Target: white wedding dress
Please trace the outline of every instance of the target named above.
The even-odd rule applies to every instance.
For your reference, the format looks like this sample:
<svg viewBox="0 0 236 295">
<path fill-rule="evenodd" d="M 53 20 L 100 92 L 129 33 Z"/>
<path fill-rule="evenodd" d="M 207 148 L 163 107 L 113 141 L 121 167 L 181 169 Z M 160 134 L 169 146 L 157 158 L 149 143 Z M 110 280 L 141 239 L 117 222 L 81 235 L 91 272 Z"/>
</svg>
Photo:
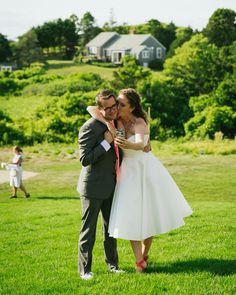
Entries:
<svg viewBox="0 0 236 295">
<path fill-rule="evenodd" d="M 111 212 L 108 231 L 110 236 L 130 240 L 142 240 L 151 236 L 164 233 L 182 226 L 184 222 L 183 218 L 192 214 L 192 211 L 178 187 L 166 169 L 162 164 L 151 152 L 147 153 L 135 150 L 123 149 L 124 154 L 120 170 L 120 176 L 116 186 Z M 135 134 L 127 140 L 135 143 Z M 145 142 L 148 141 L 149 136 L 145 134 Z"/>
</svg>

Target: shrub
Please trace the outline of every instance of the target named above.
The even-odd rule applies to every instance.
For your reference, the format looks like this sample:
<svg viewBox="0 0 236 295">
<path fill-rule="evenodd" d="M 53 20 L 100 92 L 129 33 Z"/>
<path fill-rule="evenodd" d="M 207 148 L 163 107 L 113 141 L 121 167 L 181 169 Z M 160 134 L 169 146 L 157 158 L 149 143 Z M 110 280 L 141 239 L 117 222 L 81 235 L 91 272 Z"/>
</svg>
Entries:
<svg viewBox="0 0 236 295">
<path fill-rule="evenodd" d="M 5 96 L 10 94 L 14 94 L 15 93 L 23 88 L 24 84 L 20 83 L 21 82 L 15 79 L 9 78 L 3 78 L 1 79 L 0 80 L 0 94 L 1 96 Z"/>
<path fill-rule="evenodd" d="M 0 141 L 0 145 L 9 144 L 18 144 L 26 143 L 27 141 L 24 135 L 23 131 L 18 130 L 15 126 L 10 117 L 5 114 L 1 111 L 0 112 L 0 135 L 1 133 Z"/>
<path fill-rule="evenodd" d="M 34 76 L 37 76 L 45 74 L 46 71 L 44 67 L 45 67 L 45 65 L 41 63 L 32 63 L 30 66 L 25 68 L 26 69 L 21 70 L 13 71 L 11 76 L 12 78 L 23 79 L 27 79 Z"/>
<path fill-rule="evenodd" d="M 85 73 L 81 74 L 75 74 L 69 75 L 65 80 L 60 76 L 48 75 L 44 75 L 39 78 L 44 79 L 50 81 L 51 78 L 51 82 L 43 85 L 39 84 L 35 84 L 27 86 L 23 91 L 23 95 L 34 95 L 39 94 L 49 96 L 61 96 L 68 92 L 71 93 L 75 93 L 80 91 L 85 92 L 89 92 L 94 90 L 99 89 L 104 81 L 98 74 L 90 73 Z"/>
<path fill-rule="evenodd" d="M 112 62 L 107 62 L 100 60 L 91 60 L 87 63 L 89 64 L 101 67 L 110 68 L 117 68 L 119 65 L 111 63 Z"/>
<path fill-rule="evenodd" d="M 67 93 L 60 97 L 56 97 L 50 101 L 45 105 L 40 107 L 36 110 L 35 117 L 30 121 L 23 124 L 22 127 L 27 135 L 31 137 L 33 141 L 37 141 L 40 142 L 44 141 L 53 142 L 74 142 L 77 138 L 79 129 L 83 124 L 89 117 L 86 109 L 88 105 L 93 105 L 95 96 L 96 96 L 97 92 L 90 92 L 86 93 L 82 92 L 74 93 L 75 94 Z"/>
<path fill-rule="evenodd" d="M 161 125 L 161 120 L 157 118 L 150 121 L 150 138 L 153 139 L 158 140 L 156 139 L 161 140 L 162 140 L 166 138 L 164 129 L 163 128 Z"/>
<path fill-rule="evenodd" d="M 215 132 L 220 131 L 227 136 L 231 138 L 235 137 L 236 115 L 230 107 L 226 106 L 221 107 L 217 106 L 209 106 L 200 113 L 196 113 L 194 117 L 189 120 L 185 125 L 185 130 L 187 138 L 193 137 L 196 138 L 204 138 L 209 137 L 213 140 Z"/>
<path fill-rule="evenodd" d="M 149 62 L 149 68 L 151 68 L 153 70 L 163 70 L 163 67 L 164 61 L 160 59 L 155 59 Z"/>
</svg>

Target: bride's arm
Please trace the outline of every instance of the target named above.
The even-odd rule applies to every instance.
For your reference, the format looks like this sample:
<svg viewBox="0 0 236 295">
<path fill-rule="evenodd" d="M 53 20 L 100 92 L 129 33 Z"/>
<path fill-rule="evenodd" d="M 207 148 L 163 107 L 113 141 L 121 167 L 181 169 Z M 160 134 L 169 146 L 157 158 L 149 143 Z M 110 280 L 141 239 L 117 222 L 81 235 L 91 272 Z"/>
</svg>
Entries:
<svg viewBox="0 0 236 295">
<path fill-rule="evenodd" d="M 86 110 L 87 110 L 90 115 L 95 119 L 101 122 L 106 125 L 107 125 L 108 119 L 107 121 L 103 115 L 102 115 L 97 106 L 88 106 Z"/>
<path fill-rule="evenodd" d="M 88 106 L 87 109 L 88 113 L 95 119 L 101 122 L 106 125 L 108 129 L 112 134 L 113 137 L 115 137 L 116 133 L 115 127 L 112 125 L 110 121 L 105 118 L 99 110 L 97 106 Z"/>
</svg>

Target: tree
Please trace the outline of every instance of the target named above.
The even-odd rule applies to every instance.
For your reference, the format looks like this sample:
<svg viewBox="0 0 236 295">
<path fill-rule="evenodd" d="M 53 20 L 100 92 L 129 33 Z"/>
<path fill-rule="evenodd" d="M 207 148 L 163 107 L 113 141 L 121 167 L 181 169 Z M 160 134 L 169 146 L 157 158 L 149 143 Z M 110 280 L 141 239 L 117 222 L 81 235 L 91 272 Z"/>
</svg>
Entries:
<svg viewBox="0 0 236 295">
<path fill-rule="evenodd" d="M 229 45 L 234 41 L 236 40 L 236 22 L 235 20 L 236 16 L 236 12 L 230 9 L 217 9 L 210 18 L 208 23 L 206 27 L 203 31 L 204 35 L 208 37 L 209 41 L 220 47 Z"/>
<path fill-rule="evenodd" d="M 149 79 L 151 76 L 151 71 L 148 69 L 143 68 L 143 67 L 138 65 L 137 61 L 134 57 L 130 56 L 124 56 L 122 60 L 123 66 L 124 67 L 119 68 L 118 71 L 114 71 L 113 75 L 115 79 L 111 81 L 111 85 L 116 89 L 126 88 L 130 87 L 131 88 L 136 88 L 139 82 L 143 80 Z"/>
<path fill-rule="evenodd" d="M 170 48 L 168 52 L 167 57 L 170 57 L 174 55 L 176 49 L 184 44 L 185 42 L 190 40 L 193 34 L 193 30 L 189 27 L 185 28 L 177 28 L 176 31 L 176 39 L 171 43 Z"/>
<path fill-rule="evenodd" d="M 0 62 L 4 62 L 9 60 L 12 56 L 12 53 L 8 39 L 2 34 L 0 32 Z"/>
<path fill-rule="evenodd" d="M 165 75 L 173 78 L 173 83 L 175 83 L 176 87 L 179 87 L 184 90 L 184 95 L 187 97 L 208 93 L 216 88 L 218 84 L 224 77 L 225 73 L 225 69 L 220 58 L 219 50 L 214 44 L 210 44 L 207 38 L 201 34 L 197 34 L 188 41 L 183 44 L 180 48 L 176 49 L 175 54 L 172 58 L 167 59 L 164 65 L 164 71 Z"/>
<path fill-rule="evenodd" d="M 147 32 L 149 33 L 164 45 L 166 48 L 168 50 L 171 44 L 174 40 L 176 36 L 175 29 L 176 31 L 176 27 L 171 21 L 171 23 L 167 25 L 161 24 L 158 20 L 154 19 L 151 19 L 147 24 Z"/>
<path fill-rule="evenodd" d="M 131 29 L 132 28 L 125 23 L 122 24 L 124 25 L 116 26 L 114 27 L 114 31 L 118 33 L 119 34 L 129 34 Z"/>
<path fill-rule="evenodd" d="M 223 66 L 224 64 L 225 71 L 227 71 L 229 73 L 235 74 L 236 76 L 236 41 L 235 41 L 229 46 L 224 46 L 220 48 L 220 61 L 221 59 Z"/>
<path fill-rule="evenodd" d="M 236 112 L 236 75 L 226 75 L 225 79 L 220 83 L 219 84 L 215 92 L 215 100 L 217 104 L 218 105 L 223 106 L 227 106 L 231 107 L 234 112 Z"/>
<path fill-rule="evenodd" d="M 160 36 L 159 40 L 166 48 L 168 52 L 169 49 L 171 44 L 172 44 L 176 37 L 176 27 L 174 23 L 172 21 L 171 23 L 163 27 L 163 32 L 162 36 Z"/>
<path fill-rule="evenodd" d="M 152 19 L 148 21 L 147 25 L 147 29 L 149 33 L 155 37 L 156 37 L 160 34 L 161 30 L 161 25 L 160 21 L 159 21 L 155 19 Z"/>
<path fill-rule="evenodd" d="M 14 50 L 14 57 L 16 60 L 19 67 L 22 67 L 29 66 L 31 63 L 39 61 L 40 62 L 44 62 L 45 60 L 43 56 L 43 52 L 42 49 L 39 44 L 35 31 L 32 29 L 20 37 L 18 42 L 16 42 Z"/>
<path fill-rule="evenodd" d="M 189 109 L 188 102 L 188 98 L 183 95 L 183 91 L 177 87 L 172 81 L 172 79 L 164 76 L 160 76 L 159 78 L 153 78 L 149 80 L 139 82 L 137 90 L 142 95 L 142 102 L 146 110 L 148 106 L 151 106 L 151 119 L 158 119 L 160 125 L 165 131 L 163 135 L 158 134 L 159 138 L 165 138 L 169 136 L 177 136 L 184 135 L 184 130 L 183 125 L 186 121 L 192 114 Z"/>
<path fill-rule="evenodd" d="M 236 113 L 232 111 L 231 107 L 225 106 L 221 107 L 212 105 L 214 106 L 209 106 L 200 113 L 196 113 L 194 117 L 189 120 L 185 125 L 185 130 L 187 138 L 193 137 L 198 138 L 204 138 L 208 136 L 213 139 L 216 132 L 222 132 L 226 136 L 232 138 L 235 136 L 236 128 L 235 129 L 236 123 Z"/>
<path fill-rule="evenodd" d="M 59 32 L 57 24 L 55 21 L 50 21 L 52 22 L 46 22 L 41 26 L 39 26 L 35 28 L 34 29 L 37 35 L 37 37 L 41 47 L 45 49 L 49 49 L 51 47 L 55 47 L 59 45 L 58 42 L 58 34 Z"/>
<path fill-rule="evenodd" d="M 55 21 L 47 22 L 42 25 L 35 28 L 34 29 L 37 35 L 37 37 L 42 48 L 46 49 L 53 48 L 59 47 L 61 52 L 66 54 L 66 58 L 72 58 L 76 50 L 76 46 L 78 43 L 79 38 L 78 31 L 78 19 L 76 15 L 72 15 L 67 19 L 63 20 L 59 18 Z"/>
<path fill-rule="evenodd" d="M 225 136 L 233 138 L 235 136 L 236 132 L 236 76 L 227 75 L 223 81 L 219 84 L 215 92 L 207 95 L 202 95 L 195 97 L 191 97 L 189 104 L 190 108 L 192 109 L 194 114 L 192 118 L 185 124 L 185 130 L 187 137 L 200 137 L 202 138 L 208 136 L 213 139 L 215 132 L 221 131 Z"/>
<path fill-rule="evenodd" d="M 119 34 L 129 34 L 130 32 L 130 28 L 131 28 L 127 23 L 123 23 L 123 24 L 119 26 L 115 26 L 111 27 L 109 23 L 108 22 L 104 23 L 104 24 L 102 28 L 103 31 L 108 32 L 117 32 Z"/>
<path fill-rule="evenodd" d="M 62 26 L 62 45 L 64 45 L 66 50 L 66 54 L 67 58 L 72 58 L 76 50 L 75 47 L 78 43 L 79 37 L 77 33 L 77 29 L 76 24 L 73 20 L 69 19 L 67 19 L 63 21 Z"/>
<path fill-rule="evenodd" d="M 0 145 L 11 144 L 23 144 L 27 143 L 26 139 L 22 131 L 23 130 L 18 130 L 10 117 L 4 112 L 0 110 L 0 132 L 1 136 L 0 141 Z"/>
<path fill-rule="evenodd" d="M 86 12 L 79 23 L 80 35 L 81 33 L 80 41 L 80 45 L 83 46 L 84 46 L 98 34 L 103 30 L 95 25 L 95 18 L 92 16 L 90 12 Z"/>
</svg>

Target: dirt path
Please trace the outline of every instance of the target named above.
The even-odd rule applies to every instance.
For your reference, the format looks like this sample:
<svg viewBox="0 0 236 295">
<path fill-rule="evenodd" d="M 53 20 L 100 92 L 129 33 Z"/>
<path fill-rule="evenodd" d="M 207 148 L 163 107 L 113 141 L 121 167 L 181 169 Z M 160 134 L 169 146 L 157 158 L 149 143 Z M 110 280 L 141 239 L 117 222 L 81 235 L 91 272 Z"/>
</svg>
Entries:
<svg viewBox="0 0 236 295">
<path fill-rule="evenodd" d="M 0 183 L 10 182 L 9 181 L 9 171 L 0 171 Z M 23 180 L 26 180 L 27 179 L 35 176 L 39 174 L 34 172 L 28 171 L 23 171 Z"/>
</svg>

